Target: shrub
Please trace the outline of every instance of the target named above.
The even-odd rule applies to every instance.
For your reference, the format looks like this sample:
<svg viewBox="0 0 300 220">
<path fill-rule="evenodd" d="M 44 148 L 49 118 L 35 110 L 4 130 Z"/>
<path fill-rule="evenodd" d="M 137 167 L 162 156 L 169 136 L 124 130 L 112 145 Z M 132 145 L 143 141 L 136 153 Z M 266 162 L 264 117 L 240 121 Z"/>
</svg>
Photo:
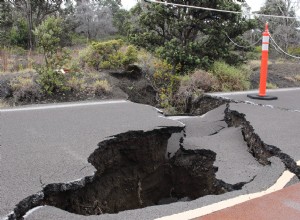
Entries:
<svg viewBox="0 0 300 220">
<path fill-rule="evenodd" d="M 291 47 L 289 48 L 288 49 L 288 53 L 293 55 L 296 56 L 300 56 L 300 47 Z"/>
<path fill-rule="evenodd" d="M 25 19 L 18 19 L 10 31 L 9 36 L 9 38 L 11 45 L 15 45 L 24 48 L 26 48 L 29 40 L 28 35 L 28 25 Z"/>
<path fill-rule="evenodd" d="M 176 93 L 177 92 L 180 85 L 180 77 L 176 75 L 173 75 L 172 72 L 173 67 L 165 61 L 163 61 L 159 60 L 159 61 L 155 63 L 155 72 L 151 78 L 153 86 L 154 86 L 158 93 L 159 98 L 158 96 L 160 106 L 164 108 L 170 108 L 172 105 L 173 97 Z"/>
<path fill-rule="evenodd" d="M 137 63 L 138 65 L 147 76 L 153 76 L 153 75 L 155 72 L 155 64 L 159 62 L 159 59 L 154 56 L 154 55 L 150 53 L 145 50 L 140 50 L 138 53 Z"/>
<path fill-rule="evenodd" d="M 138 59 L 138 52 L 136 48 L 134 46 L 130 45 L 129 47 L 128 45 L 126 52 L 125 51 L 125 56 L 122 61 L 123 66 L 128 67 L 128 65 L 129 65 L 137 61 Z"/>
<path fill-rule="evenodd" d="M 181 77 L 180 86 L 175 96 L 173 102 L 178 112 L 184 112 L 188 111 L 189 106 L 189 102 L 196 99 L 197 98 L 203 94 L 203 92 L 210 92 L 218 90 L 219 84 L 219 83 L 216 77 L 212 74 L 208 72 L 201 70 L 196 70 L 190 75 L 188 75 Z"/>
<path fill-rule="evenodd" d="M 81 66 L 85 66 L 86 63 L 88 67 L 91 67 L 97 70 L 102 69 L 106 69 L 127 68 L 131 64 L 132 64 L 138 60 L 138 54 L 137 49 L 133 46 L 124 46 L 124 42 L 121 40 L 113 40 L 105 42 L 95 42 L 87 48 L 80 53 Z"/>
<path fill-rule="evenodd" d="M 41 87 L 43 92 L 44 92 L 49 95 L 53 95 L 51 94 L 56 93 L 63 92 L 69 90 L 69 89 L 66 85 L 66 79 L 64 75 L 59 71 L 52 68 L 49 68 L 45 66 L 40 67 L 36 68 L 36 70 L 39 75 L 37 81 Z"/>
<path fill-rule="evenodd" d="M 107 80 L 95 80 L 97 81 L 93 84 L 94 92 L 95 95 L 100 96 L 104 94 L 108 94 L 110 93 L 112 89 L 110 85 Z"/>
<path fill-rule="evenodd" d="M 83 91 L 85 87 L 85 86 L 84 82 L 85 83 L 84 79 L 81 79 L 76 76 L 70 76 L 72 77 L 68 79 L 66 84 L 69 90 L 70 88 L 70 91 L 75 92 L 79 92 Z"/>
<path fill-rule="evenodd" d="M 245 70 L 241 68 L 234 67 L 227 64 L 224 62 L 218 61 L 213 64 L 213 65 L 211 70 L 213 74 L 218 80 L 220 83 L 220 89 L 223 91 L 238 91 L 245 90 L 249 89 L 250 85 L 249 78 L 249 73 Z"/>
<path fill-rule="evenodd" d="M 37 99 L 40 98 L 41 94 L 40 92 L 40 88 L 37 84 L 33 79 L 32 77 L 22 77 L 21 76 L 14 78 L 10 83 L 10 84 L 15 102 L 16 101 L 28 101 L 32 102 Z"/>
<path fill-rule="evenodd" d="M 272 83 L 268 82 L 266 86 L 268 90 L 269 89 L 276 89 L 279 87 L 277 85 Z"/>
<path fill-rule="evenodd" d="M 53 17 L 48 17 L 44 22 L 35 29 L 34 33 L 38 41 L 38 45 L 42 50 L 44 57 L 45 61 L 45 65 L 37 66 L 36 69 L 37 73 L 39 74 L 38 81 L 42 88 L 44 92 L 50 95 L 55 92 L 59 92 L 64 91 L 68 89 L 65 85 L 66 81 L 65 76 L 59 71 L 66 62 L 70 57 L 70 53 L 66 50 L 60 47 L 60 36 L 62 35 L 63 29 L 61 28 L 62 24 L 62 19 Z"/>
</svg>

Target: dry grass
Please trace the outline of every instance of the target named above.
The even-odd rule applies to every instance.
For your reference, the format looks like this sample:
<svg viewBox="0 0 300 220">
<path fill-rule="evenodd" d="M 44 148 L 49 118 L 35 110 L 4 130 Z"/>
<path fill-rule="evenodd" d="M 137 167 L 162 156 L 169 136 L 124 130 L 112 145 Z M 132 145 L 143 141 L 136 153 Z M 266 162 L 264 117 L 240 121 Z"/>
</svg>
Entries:
<svg viewBox="0 0 300 220">
<path fill-rule="evenodd" d="M 38 51 L 27 51 L 21 48 L 0 48 L 0 74 L 5 74 L 10 73 L 21 72 L 21 74 L 24 70 L 25 72 L 32 71 L 34 67 L 34 65 L 39 65 L 44 64 L 44 58 L 43 54 Z M 69 62 L 69 63 L 65 64 L 68 69 L 73 63 L 72 62 L 73 60 L 77 62 L 78 62 L 79 53 L 80 49 L 78 48 L 70 48 L 70 54 L 71 58 Z"/>
<path fill-rule="evenodd" d="M 296 82 L 296 81 L 295 77 L 290 76 L 287 76 L 283 78 L 285 79 L 292 82 Z"/>
<path fill-rule="evenodd" d="M 112 88 L 110 84 L 109 84 L 107 80 L 97 80 L 93 85 L 94 91 L 96 95 L 107 94 L 111 92 Z"/>
<path fill-rule="evenodd" d="M 259 60 L 251 60 L 248 62 L 248 66 L 249 65 L 251 69 L 255 69 L 260 67 L 261 63 L 261 61 Z"/>
<path fill-rule="evenodd" d="M 300 74 L 299 74 L 295 76 L 294 77 L 295 80 L 300 82 Z"/>
<path fill-rule="evenodd" d="M 267 86 L 266 84 L 267 89 L 276 89 L 279 87 L 275 84 L 271 83 L 267 83 Z"/>
<path fill-rule="evenodd" d="M 0 99 L 0 109 L 5 108 L 10 106 L 4 101 Z"/>
</svg>

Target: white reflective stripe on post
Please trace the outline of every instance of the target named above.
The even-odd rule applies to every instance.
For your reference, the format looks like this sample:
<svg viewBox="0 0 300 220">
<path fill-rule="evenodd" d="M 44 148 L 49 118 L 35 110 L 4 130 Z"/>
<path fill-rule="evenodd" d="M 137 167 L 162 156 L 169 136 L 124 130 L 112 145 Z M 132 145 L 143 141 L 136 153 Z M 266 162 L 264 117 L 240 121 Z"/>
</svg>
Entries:
<svg viewBox="0 0 300 220">
<path fill-rule="evenodd" d="M 265 43 L 269 43 L 269 38 L 271 37 L 267 36 L 263 36 L 263 38 L 262 42 Z"/>
<path fill-rule="evenodd" d="M 268 51 L 269 49 L 269 44 L 262 44 L 262 51 Z"/>
</svg>

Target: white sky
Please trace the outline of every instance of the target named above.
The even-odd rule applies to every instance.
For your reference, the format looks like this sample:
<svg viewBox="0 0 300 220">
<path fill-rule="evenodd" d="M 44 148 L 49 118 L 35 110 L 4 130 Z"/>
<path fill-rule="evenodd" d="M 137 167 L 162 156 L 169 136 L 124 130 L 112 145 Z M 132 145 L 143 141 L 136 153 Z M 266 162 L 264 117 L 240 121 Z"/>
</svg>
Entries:
<svg viewBox="0 0 300 220">
<path fill-rule="evenodd" d="M 246 1 L 250 7 L 251 7 L 252 11 L 258 11 L 265 1 L 266 0 L 246 0 Z M 137 0 L 122 0 L 122 4 L 125 9 L 129 9 L 134 6 L 137 2 Z"/>
</svg>

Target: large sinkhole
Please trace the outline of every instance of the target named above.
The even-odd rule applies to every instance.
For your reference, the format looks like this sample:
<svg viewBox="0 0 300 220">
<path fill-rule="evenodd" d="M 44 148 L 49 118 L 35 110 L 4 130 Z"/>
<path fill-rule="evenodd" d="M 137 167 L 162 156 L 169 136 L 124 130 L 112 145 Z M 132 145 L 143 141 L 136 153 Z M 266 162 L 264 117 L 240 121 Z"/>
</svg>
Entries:
<svg viewBox="0 0 300 220">
<path fill-rule="evenodd" d="M 81 215 L 98 215 L 106 213 L 117 213 L 121 211 L 181 201 L 190 201 L 208 195 L 216 195 L 240 189 L 249 182 L 242 182 L 235 184 L 229 184 L 216 178 L 217 167 L 215 167 L 216 153 L 210 150 L 203 149 L 189 150 L 184 148 L 182 144 L 185 137 L 185 128 L 180 126 L 159 127 L 150 131 L 130 131 L 110 137 L 98 144 L 98 148 L 89 156 L 88 160 L 96 169 L 94 176 L 87 176 L 75 182 L 47 184 L 42 191 L 28 197 L 19 202 L 12 213 L 8 215 L 8 220 L 21 219 L 30 210 L 38 206 L 49 205 L 73 213 Z M 260 140 L 242 115 L 238 115 L 229 110 L 229 105 L 227 105 L 224 119 L 228 126 L 241 126 L 245 140 L 254 157 L 266 162 L 269 155 L 260 152 L 264 145 Z"/>
<path fill-rule="evenodd" d="M 168 140 L 173 133 L 180 133 L 185 128 L 181 127 L 164 127 L 147 132 L 139 131 L 130 131 L 113 137 L 98 144 L 99 147 L 91 154 L 88 160 L 97 170 L 91 181 L 87 181 L 84 185 L 79 187 L 75 183 L 65 186 L 62 184 L 51 184 L 44 188 L 41 204 L 53 206 L 74 213 L 84 215 L 97 215 L 105 213 L 116 213 L 120 211 L 139 208 L 185 200 L 192 200 L 210 194 L 219 194 L 242 188 L 243 183 L 234 185 L 227 184 L 222 181 L 215 178 L 217 168 L 213 166 L 216 157 L 215 153 L 209 150 L 186 150 L 182 147 L 178 147 L 176 153 L 172 157 L 168 151 Z"/>
</svg>

